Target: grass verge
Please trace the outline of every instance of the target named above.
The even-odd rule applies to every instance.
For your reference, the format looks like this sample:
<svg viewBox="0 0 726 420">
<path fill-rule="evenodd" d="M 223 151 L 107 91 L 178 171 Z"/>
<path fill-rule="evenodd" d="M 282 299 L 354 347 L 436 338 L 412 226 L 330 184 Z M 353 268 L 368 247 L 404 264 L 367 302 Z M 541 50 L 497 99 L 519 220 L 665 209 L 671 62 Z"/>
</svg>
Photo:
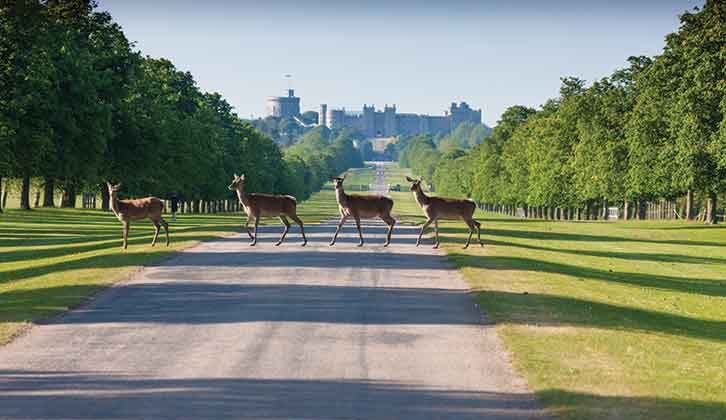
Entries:
<svg viewBox="0 0 726 420">
<path fill-rule="evenodd" d="M 149 221 L 132 222 L 128 251 L 121 251 L 121 225 L 111 213 L 97 210 L 62 209 L 37 209 L 30 211 L 8 210 L 0 215 L 0 345 L 5 344 L 37 320 L 55 315 L 77 305 L 87 297 L 100 289 L 127 276 L 138 267 L 156 262 L 196 243 L 241 231 L 245 220 L 243 213 L 233 213 L 209 215 L 178 215 L 175 223 L 170 221 L 171 247 L 164 246 L 163 232 L 156 247 L 150 247 L 154 229 Z M 332 218 L 338 213 L 333 191 L 328 189 L 317 193 L 298 206 L 298 213 L 305 223 L 313 223 Z M 262 223 L 279 224 L 278 219 L 265 219 Z"/>
</svg>

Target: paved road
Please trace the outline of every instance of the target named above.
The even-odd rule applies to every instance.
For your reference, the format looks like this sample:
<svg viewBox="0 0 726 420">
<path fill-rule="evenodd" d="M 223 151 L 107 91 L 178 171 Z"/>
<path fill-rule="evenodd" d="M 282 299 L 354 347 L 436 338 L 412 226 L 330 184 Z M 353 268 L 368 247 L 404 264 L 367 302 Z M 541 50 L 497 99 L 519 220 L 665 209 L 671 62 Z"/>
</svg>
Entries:
<svg viewBox="0 0 726 420">
<path fill-rule="evenodd" d="M 380 223 L 365 224 L 366 247 L 359 249 L 354 228 L 348 225 L 335 248 L 326 246 L 335 227 L 332 223 L 309 227 L 309 247 L 297 247 L 298 235 L 293 231 L 281 248 L 274 247 L 280 228 L 264 227 L 257 248 L 247 246 L 247 238 L 240 235 L 201 244 L 157 266 L 149 267 L 133 279 L 110 289 L 86 306 L 41 326 L 0 350 L 0 419 L 464 419 L 485 418 L 508 419 L 543 418 L 540 409 L 512 370 L 492 327 L 483 323 L 459 275 L 433 249 L 414 247 L 417 228 L 397 227 L 391 248 L 382 248 L 385 230 Z"/>
</svg>

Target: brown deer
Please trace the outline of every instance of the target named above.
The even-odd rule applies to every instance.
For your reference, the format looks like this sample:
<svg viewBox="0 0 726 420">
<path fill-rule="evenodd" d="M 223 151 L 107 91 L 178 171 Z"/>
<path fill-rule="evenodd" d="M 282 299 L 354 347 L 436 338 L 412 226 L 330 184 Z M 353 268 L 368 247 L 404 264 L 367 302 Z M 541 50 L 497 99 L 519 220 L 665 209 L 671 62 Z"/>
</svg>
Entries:
<svg viewBox="0 0 726 420">
<path fill-rule="evenodd" d="M 469 235 L 466 243 L 464 249 L 468 248 L 473 234 L 474 229 L 476 229 L 479 245 L 483 246 L 480 235 L 480 223 L 473 219 L 473 215 L 477 205 L 471 199 L 461 199 L 437 197 L 430 197 L 424 194 L 421 186 L 422 178 L 414 179 L 407 176 L 406 180 L 412 184 L 410 190 L 414 193 L 414 197 L 426 216 L 427 220 L 422 227 L 415 246 L 419 246 L 421 238 L 426 228 L 433 222 L 435 226 L 435 244 L 433 248 L 438 248 L 440 244 L 438 232 L 438 219 L 463 219 L 469 229 Z"/>
<path fill-rule="evenodd" d="M 344 177 L 334 177 L 330 179 L 334 183 L 336 192 L 336 198 L 341 216 L 339 223 L 331 242 L 330 247 L 334 245 L 340 230 L 349 216 L 354 217 L 360 240 L 358 246 L 360 247 L 364 245 L 360 224 L 360 218 L 371 218 L 378 217 L 382 219 L 388 226 L 387 238 L 384 247 L 386 247 L 390 244 L 392 231 L 395 224 L 395 219 L 391 216 L 391 212 L 393 205 L 393 200 L 387 197 L 378 195 L 350 195 L 345 193 L 343 187 Z"/>
<path fill-rule="evenodd" d="M 251 240 L 250 246 L 256 245 L 259 220 L 262 216 L 278 217 L 285 227 L 281 237 L 275 246 L 279 246 L 285 238 L 291 225 L 287 219 L 287 216 L 297 223 L 300 227 L 303 240 L 302 247 L 307 244 L 303 223 L 297 215 L 296 210 L 297 202 L 295 198 L 289 195 L 276 195 L 256 193 L 246 193 L 244 189 L 245 176 L 235 174 L 232 182 L 228 187 L 231 191 L 236 191 L 238 199 L 244 210 L 247 216 L 245 228 Z M 254 235 L 250 232 L 249 225 L 252 219 L 254 222 Z"/>
<path fill-rule="evenodd" d="M 166 235 L 166 246 L 170 244 L 168 224 L 161 216 L 164 208 L 164 203 L 161 199 L 154 197 L 148 197 L 139 199 L 119 200 L 118 193 L 122 184 L 120 183 L 115 185 L 107 183 L 110 199 L 111 209 L 123 226 L 123 249 L 127 249 L 128 239 L 128 234 L 131 220 L 139 220 L 149 218 L 155 226 L 155 233 L 151 245 L 154 247 L 162 225 L 164 227 Z"/>
</svg>

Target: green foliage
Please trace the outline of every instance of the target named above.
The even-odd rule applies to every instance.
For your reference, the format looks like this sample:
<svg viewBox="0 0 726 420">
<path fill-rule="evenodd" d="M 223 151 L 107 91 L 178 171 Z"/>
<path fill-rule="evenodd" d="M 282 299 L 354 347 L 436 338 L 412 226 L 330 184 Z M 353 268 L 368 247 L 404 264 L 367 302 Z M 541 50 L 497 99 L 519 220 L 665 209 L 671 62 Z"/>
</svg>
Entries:
<svg viewBox="0 0 726 420">
<path fill-rule="evenodd" d="M 418 135 L 404 142 L 399 141 L 402 152 L 400 152 L 400 162 L 401 166 L 410 168 L 415 175 L 420 176 L 429 181 L 433 180 L 433 175 L 441 154 L 437 149 L 432 137 L 428 135 Z"/>
<path fill-rule="evenodd" d="M 95 3 L 90 1 L 42 2 L 19 0 L 0 5 L 0 166 L 0 177 L 42 178 L 51 185 L 59 185 L 68 195 L 69 204 L 73 204 L 76 190 L 98 191 L 105 180 L 124 182 L 124 193 L 132 196 L 152 194 L 167 197 L 174 193 L 188 200 L 213 200 L 230 197 L 226 187 L 233 173 L 246 173 L 250 191 L 282 192 L 307 198 L 331 175 L 362 164 L 359 153 L 346 133 L 338 133 L 334 139 L 326 129 L 316 129 L 285 158 L 274 140 L 238 118 L 229 104 L 219 94 L 201 92 L 191 73 L 179 71 L 170 60 L 145 57 L 132 50 L 131 44 L 108 13 L 95 11 Z M 275 137 L 292 139 L 302 134 L 301 124 L 289 119 L 267 120 Z M 316 113 L 307 113 L 303 119 L 313 123 Z"/>
<path fill-rule="evenodd" d="M 483 124 L 478 124 L 470 122 L 463 122 L 456 127 L 450 134 L 440 139 L 437 143 L 440 150 L 445 151 L 451 149 L 470 149 L 481 143 L 487 137 L 491 134 L 492 129 Z"/>
<path fill-rule="evenodd" d="M 520 106 L 508 108 L 489 137 L 477 146 L 468 132 L 473 127 L 463 125 L 438 143 L 441 151 L 468 149 L 466 157 L 438 158 L 430 141 L 414 137 L 396 148 L 402 166 L 410 167 L 415 175 L 430 176 L 430 163 L 437 162 L 433 181 L 441 192 L 471 197 L 487 203 L 522 206 L 579 207 L 603 200 L 613 202 L 670 199 L 690 191 L 714 201 L 726 192 L 726 126 L 723 118 L 726 107 L 726 3 L 719 1 L 707 1 L 703 9 L 682 14 L 680 31 L 667 36 L 663 54 L 653 58 L 630 57 L 629 66 L 587 86 L 583 80 L 571 77 L 563 78 L 559 97 L 548 101 L 538 111 Z"/>
</svg>

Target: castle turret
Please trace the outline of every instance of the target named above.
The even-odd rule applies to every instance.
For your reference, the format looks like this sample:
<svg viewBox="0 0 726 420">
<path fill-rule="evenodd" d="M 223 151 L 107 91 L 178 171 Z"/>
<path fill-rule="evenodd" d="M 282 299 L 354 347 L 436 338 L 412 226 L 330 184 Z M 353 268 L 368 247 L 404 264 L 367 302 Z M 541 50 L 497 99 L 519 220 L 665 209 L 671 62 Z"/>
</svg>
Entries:
<svg viewBox="0 0 726 420">
<path fill-rule="evenodd" d="M 384 136 L 394 136 L 397 134 L 396 119 L 396 108 L 395 104 L 390 107 L 387 105 L 385 105 L 384 110 Z"/>
<path fill-rule="evenodd" d="M 321 126 L 328 126 L 327 119 L 327 104 L 322 104 L 320 105 L 319 118 L 318 125 Z"/>
</svg>

